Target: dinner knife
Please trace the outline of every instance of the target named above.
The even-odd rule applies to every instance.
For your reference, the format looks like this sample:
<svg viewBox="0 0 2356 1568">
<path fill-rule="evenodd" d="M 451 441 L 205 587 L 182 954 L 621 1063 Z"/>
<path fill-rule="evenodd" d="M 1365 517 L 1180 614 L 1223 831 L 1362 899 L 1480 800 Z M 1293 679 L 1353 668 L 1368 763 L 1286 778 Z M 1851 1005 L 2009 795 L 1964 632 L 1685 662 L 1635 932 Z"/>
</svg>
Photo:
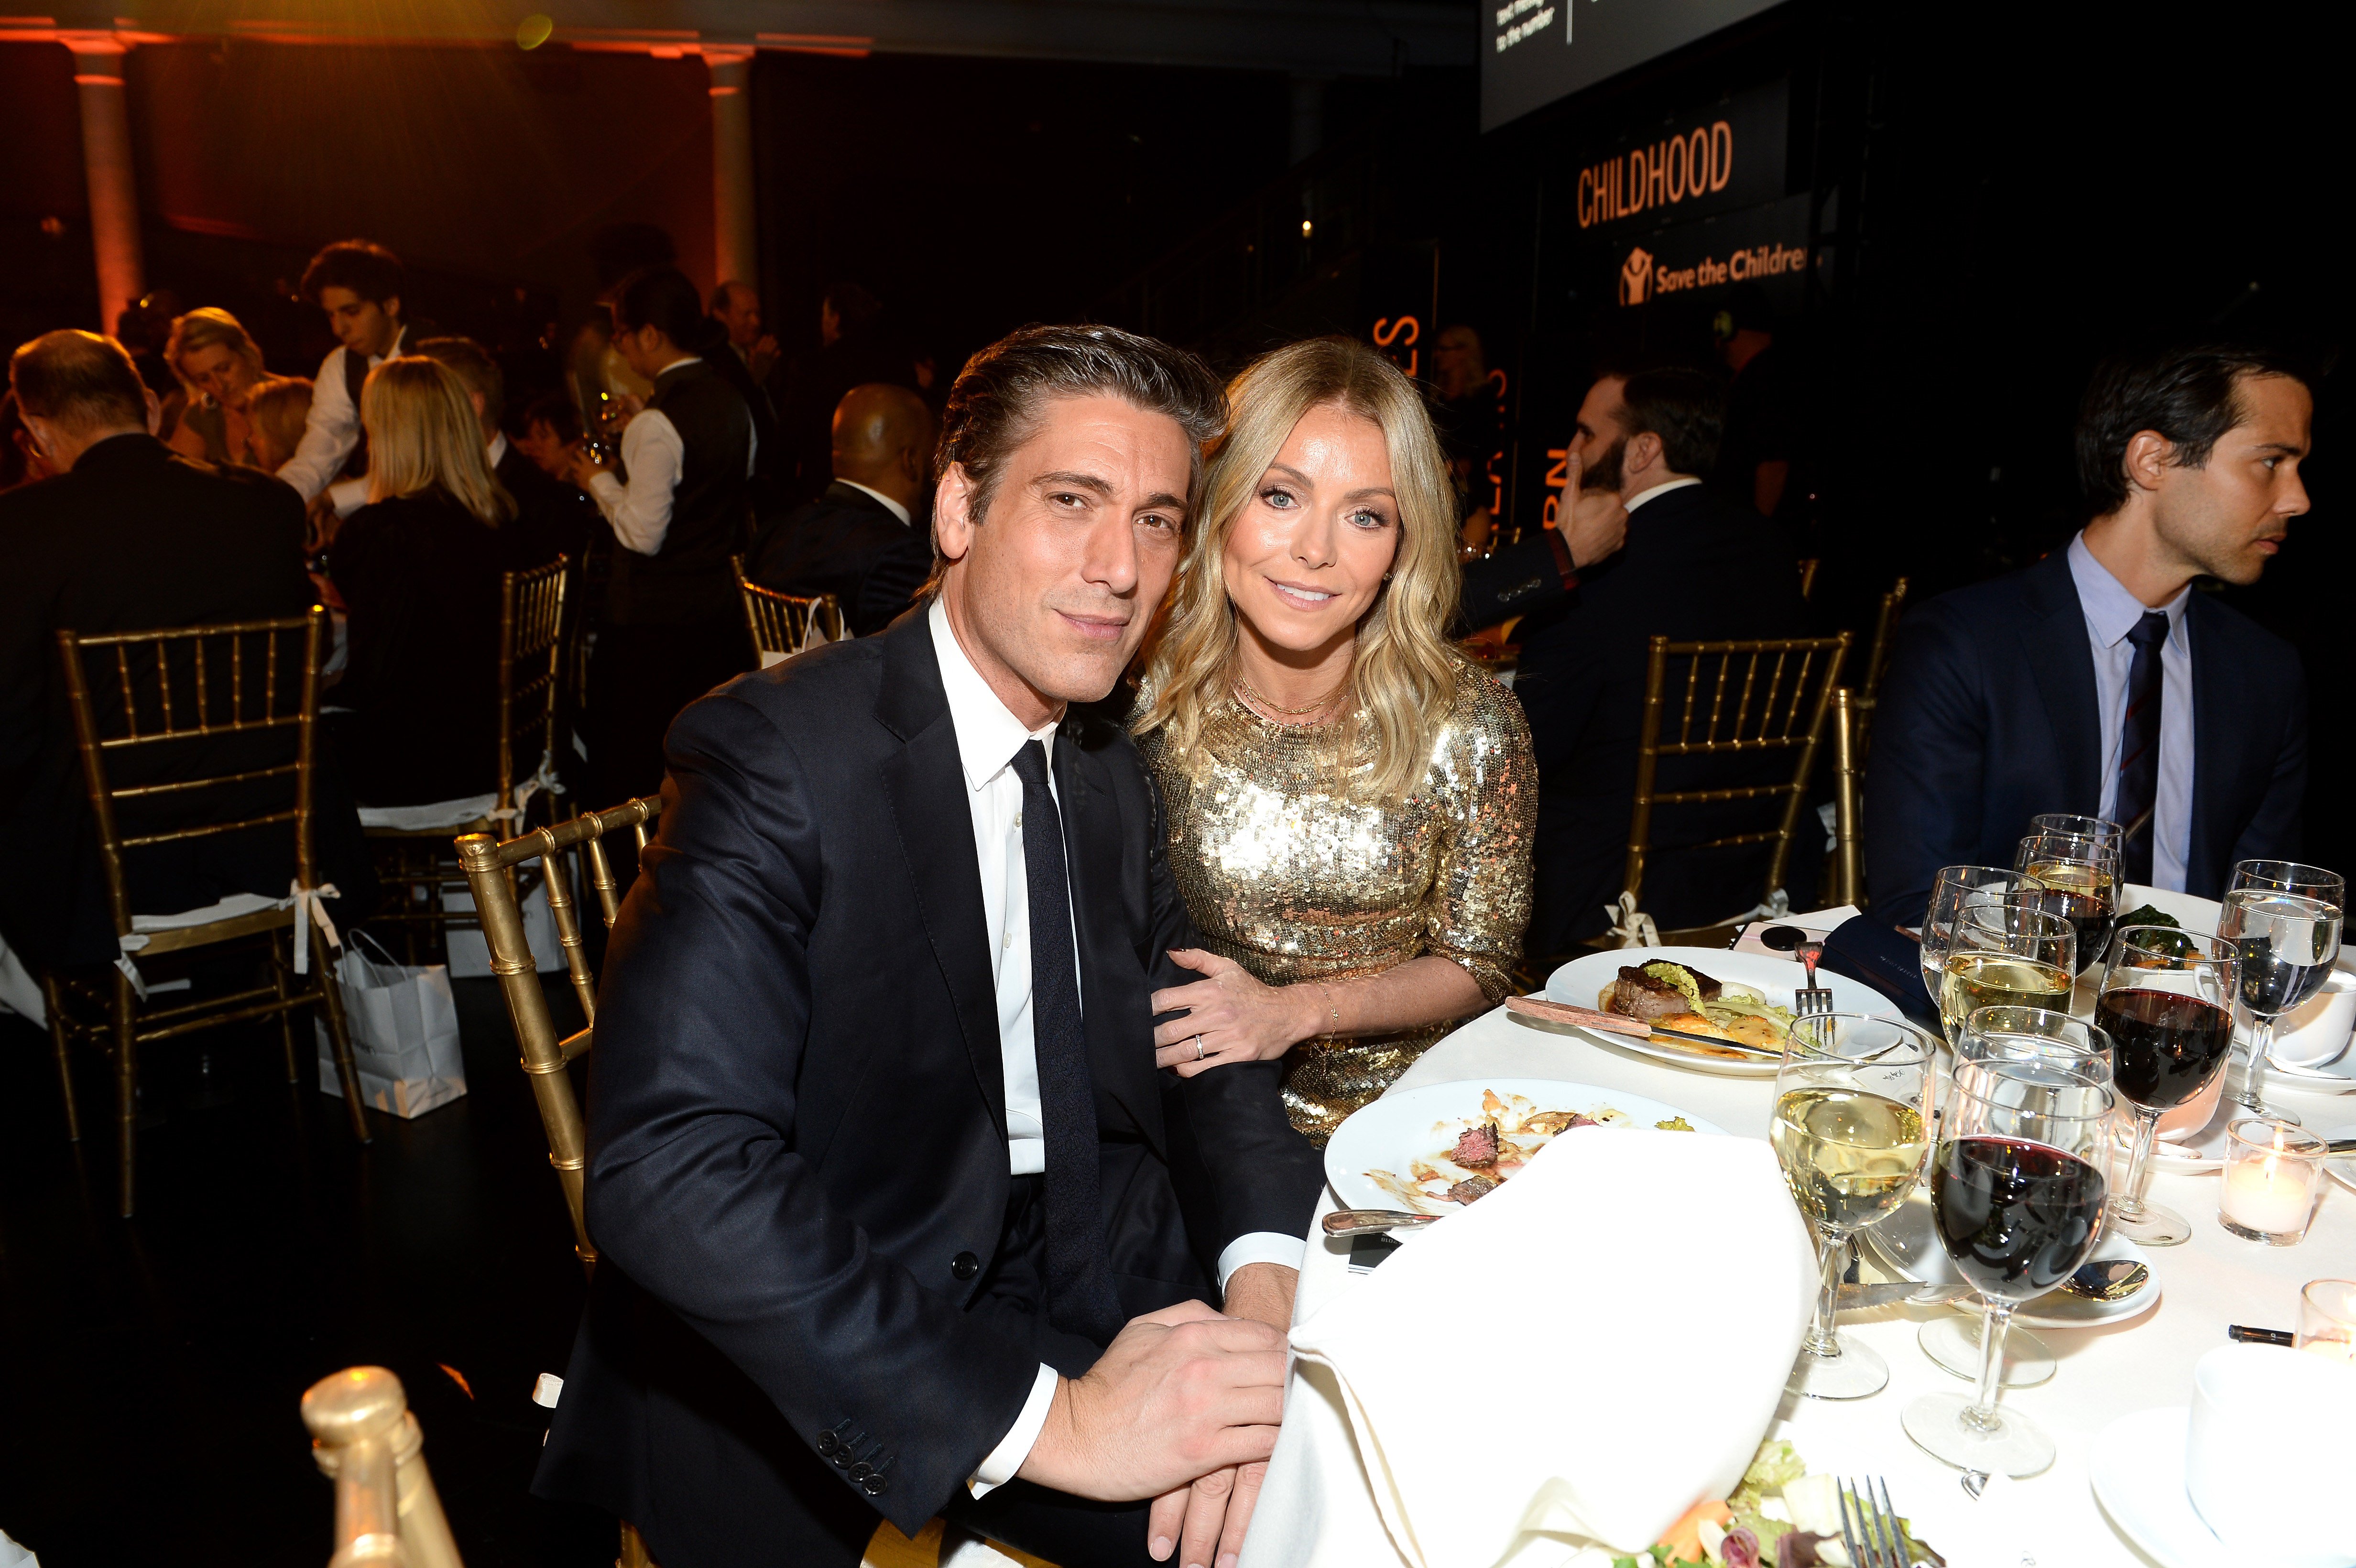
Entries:
<svg viewBox="0 0 2356 1568">
<path fill-rule="evenodd" d="M 1765 1061 L 1780 1061 L 1782 1052 L 1737 1041 L 1668 1029 L 1629 1017 L 1531 997 L 1508 997 L 1505 1005 L 1509 1012 L 1612 1034 L 1663 1040 L 1702 1047 L 1714 1053 Z"/>
</svg>

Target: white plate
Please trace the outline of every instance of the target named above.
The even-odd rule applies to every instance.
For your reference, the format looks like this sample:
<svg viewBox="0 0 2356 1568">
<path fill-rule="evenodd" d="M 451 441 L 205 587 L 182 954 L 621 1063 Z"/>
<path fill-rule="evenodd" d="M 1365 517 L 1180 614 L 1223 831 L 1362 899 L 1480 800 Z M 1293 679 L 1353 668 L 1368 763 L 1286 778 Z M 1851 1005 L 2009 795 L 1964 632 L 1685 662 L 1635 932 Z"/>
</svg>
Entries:
<svg viewBox="0 0 2356 1568">
<path fill-rule="evenodd" d="M 1864 1240 L 1885 1267 L 1901 1277 L 1929 1284 L 1947 1285 L 1962 1282 L 1938 1237 L 1928 1192 L 1919 1192 L 1863 1233 Z M 2141 1315 L 2156 1306 L 2161 1295 L 2156 1274 L 2150 1274 L 2142 1288 L 2120 1301 L 2101 1302 L 2056 1289 L 2018 1309 L 2014 1321 L 2032 1327 L 2071 1328 L 2114 1323 Z M 2126 1259 L 2150 1265 L 2149 1255 L 2131 1241 L 2115 1232 L 2105 1234 L 2090 1253 L 2087 1261 Z M 1976 1297 L 1958 1297 L 1956 1307 L 1976 1310 Z"/>
<path fill-rule="evenodd" d="M 2356 1191 L 2356 1156 L 2344 1156 L 2327 1160 L 2325 1168 L 2331 1177 L 2352 1191 Z M 2320 1132 L 2316 1135 L 2330 1141 L 2356 1138 L 2356 1123 Z"/>
<path fill-rule="evenodd" d="M 2201 1174 L 2217 1171 L 2223 1166 L 2228 1125 L 2234 1116 L 2247 1114 L 2221 1097 L 2219 1111 L 2205 1125 L 2184 1137 L 2155 1139 L 2149 1161 L 2151 1168 L 2180 1174 Z"/>
<path fill-rule="evenodd" d="M 2180 892 L 2128 883 L 2121 892 L 2117 913 L 2125 914 L 2148 905 L 2177 920 L 2182 929 L 2198 935 L 2214 935 L 2222 911 L 2221 902 Z"/>
<path fill-rule="evenodd" d="M 1542 1110 L 1571 1111 L 1591 1115 L 1607 1107 L 1623 1112 L 1640 1127 L 1682 1115 L 1697 1134 L 1725 1136 L 1722 1127 L 1645 1096 L 1556 1079 L 1476 1078 L 1392 1093 L 1359 1109 L 1336 1128 L 1324 1151 L 1328 1181 L 1344 1207 L 1397 1210 L 1403 1200 L 1364 1174 L 1371 1168 L 1390 1169 L 1404 1179 L 1412 1162 L 1447 1152 L 1462 1128 L 1481 1117 L 1484 1091 L 1523 1095 Z M 1448 1213 L 1453 1205 L 1433 1204 L 1424 1211 Z M 1607 1136 L 1611 1128 L 1596 1129 L 1593 1136 Z"/>
<path fill-rule="evenodd" d="M 2091 1488 L 2116 1531 L 2164 1568 L 2249 1568 L 2231 1563 L 2228 1551 L 2203 1521 L 2190 1500 L 2186 1478 L 2188 1406 L 2139 1411 L 2113 1422 L 2095 1436 L 2088 1449 Z"/>
<path fill-rule="evenodd" d="M 1798 962 L 1787 958 L 1719 949 L 1669 946 L 1654 948 L 1605 950 L 1587 955 L 1558 968 L 1548 978 L 1544 996 L 1558 1002 L 1593 1009 L 1603 988 L 1616 979 L 1621 967 L 1665 961 L 1697 969 L 1720 982 L 1732 981 L 1762 991 L 1771 1004 L 1793 1008 L 1794 992 L 1805 985 L 1805 970 Z M 1582 1038 L 1686 1068 L 1731 1077 L 1772 1078 L 1780 1066 L 1775 1061 L 1751 1061 L 1686 1051 L 1662 1042 L 1580 1029 Z M 1868 986 L 1819 968 L 1819 985 L 1833 991 L 1835 1009 L 1895 1018 L 1902 1015 L 1886 997 Z"/>
</svg>

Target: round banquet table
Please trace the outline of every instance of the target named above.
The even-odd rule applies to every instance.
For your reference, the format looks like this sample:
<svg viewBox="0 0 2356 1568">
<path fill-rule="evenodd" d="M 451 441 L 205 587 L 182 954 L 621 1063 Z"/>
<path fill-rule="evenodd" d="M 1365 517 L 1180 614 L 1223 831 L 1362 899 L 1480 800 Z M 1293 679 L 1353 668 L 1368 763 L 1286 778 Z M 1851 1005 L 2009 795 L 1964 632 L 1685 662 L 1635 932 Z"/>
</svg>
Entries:
<svg viewBox="0 0 2356 1568">
<path fill-rule="evenodd" d="M 2330 1182 L 2306 1242 L 2281 1249 L 2236 1239 L 2216 1222 L 2219 1176 L 2154 1169 L 2145 1194 L 2193 1221 L 2193 1239 L 2180 1246 L 2146 1249 L 2161 1297 L 2153 1310 L 2108 1327 L 2034 1329 L 2058 1360 L 2056 1375 L 2040 1386 L 2003 1390 L 2003 1403 L 2032 1417 L 2057 1443 L 2057 1463 L 2036 1477 L 1992 1480 L 1976 1502 L 1962 1490 L 1960 1474 L 1914 1445 L 1899 1425 L 1901 1407 L 1921 1393 L 1968 1392 L 1968 1384 L 1933 1366 L 1914 1342 L 1920 1324 L 1949 1307 L 1904 1307 L 1843 1315 L 1840 1325 L 1879 1351 L 1890 1365 L 1890 1386 L 1868 1399 L 1832 1403 L 1785 1396 L 1769 1436 L 1791 1439 L 1812 1471 L 1885 1477 L 1895 1506 L 1955 1568 L 2099 1568 L 2155 1563 L 2111 1525 L 2088 1482 L 2089 1446 L 2110 1422 L 2135 1412 L 2190 1403 L 2193 1362 L 2226 1339 L 2227 1324 L 2294 1328 L 2300 1288 L 2312 1278 L 2356 1276 L 2356 1196 Z M 1500 1008 L 1466 1024 L 1433 1046 L 1394 1086 L 1395 1091 L 1481 1078 L 1552 1078 L 1648 1096 L 1718 1124 L 1736 1136 L 1765 1137 L 1774 1080 L 1722 1076 L 1672 1065 L 1569 1030 L 1532 1023 Z M 1312 1225 L 1294 1317 L 1301 1322 L 1352 1281 L 1346 1242 L 1328 1242 Z M 2266 1094 L 2318 1129 L 2356 1122 L 2356 1095 L 2315 1094 L 2278 1072 L 2267 1081 Z M 1381 1540 L 1379 1522 L 1332 1520 L 1343 1534 Z M 1274 1473 L 1261 1512 L 1304 1506 L 1279 1494 Z M 1687 1288 L 1710 1285 L 1708 1257 L 1697 1253 Z M 1740 1282 L 1728 1282 L 1728 1311 L 1740 1311 Z M 1328 1189 L 1318 1217 L 1339 1205 Z M 1300 1397 L 1304 1386 L 1297 1371 L 1288 1397 Z M 1324 1498 L 1346 1497 L 1352 1488 L 1324 1488 Z"/>
</svg>

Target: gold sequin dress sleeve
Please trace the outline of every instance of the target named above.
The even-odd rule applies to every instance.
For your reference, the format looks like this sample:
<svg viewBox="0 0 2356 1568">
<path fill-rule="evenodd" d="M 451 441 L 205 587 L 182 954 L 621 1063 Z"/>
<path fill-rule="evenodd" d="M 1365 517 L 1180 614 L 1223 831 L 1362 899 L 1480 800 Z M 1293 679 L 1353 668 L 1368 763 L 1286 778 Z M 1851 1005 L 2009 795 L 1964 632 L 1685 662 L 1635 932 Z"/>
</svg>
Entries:
<svg viewBox="0 0 2356 1568">
<path fill-rule="evenodd" d="M 1179 890 L 1208 946 L 1270 985 L 1367 976 L 1430 954 L 1461 964 L 1493 1004 L 1506 993 L 1529 912 L 1537 779 L 1527 727 L 1515 699 L 1484 672 L 1467 665 L 1422 783 L 1402 805 L 1358 798 L 1343 784 L 1359 767 L 1337 767 L 1334 726 L 1280 726 L 1228 698 L 1206 720 L 1194 756 L 1175 757 L 1151 734 L 1141 744 L 1165 801 L 1169 861 Z M 1378 1095 L 1452 1025 L 1441 1023 L 1384 1035 L 1307 1040 L 1286 1055 L 1283 1093 L 1292 1122 L 1320 1147 L 1343 1118 Z"/>
</svg>

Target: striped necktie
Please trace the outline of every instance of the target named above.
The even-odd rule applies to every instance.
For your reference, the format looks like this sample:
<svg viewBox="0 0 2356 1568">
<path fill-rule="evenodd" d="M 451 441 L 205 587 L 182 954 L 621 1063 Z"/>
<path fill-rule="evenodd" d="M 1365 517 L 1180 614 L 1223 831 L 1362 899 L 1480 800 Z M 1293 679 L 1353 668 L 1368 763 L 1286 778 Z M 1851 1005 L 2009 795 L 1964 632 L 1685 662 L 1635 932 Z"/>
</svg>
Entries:
<svg viewBox="0 0 2356 1568">
<path fill-rule="evenodd" d="M 2113 816 L 2125 828 L 2122 875 L 2126 881 L 2150 886 L 2154 856 L 2154 818 L 2160 755 L 2163 701 L 2162 648 L 2170 629 L 2168 616 L 2158 612 L 2147 612 L 2127 635 L 2134 650 L 2128 680 L 2126 706 L 2122 720 L 2119 773 Z"/>
</svg>

